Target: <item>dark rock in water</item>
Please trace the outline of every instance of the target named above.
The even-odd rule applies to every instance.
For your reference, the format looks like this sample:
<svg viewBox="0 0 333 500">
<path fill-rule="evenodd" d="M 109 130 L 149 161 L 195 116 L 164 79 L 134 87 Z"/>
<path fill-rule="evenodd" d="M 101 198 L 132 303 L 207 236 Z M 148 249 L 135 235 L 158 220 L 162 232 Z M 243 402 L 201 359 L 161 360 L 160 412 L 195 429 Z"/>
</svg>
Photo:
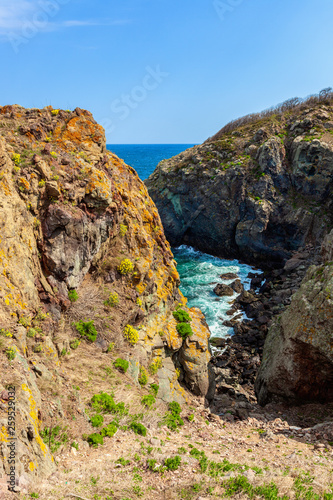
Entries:
<svg viewBox="0 0 333 500">
<path fill-rule="evenodd" d="M 241 304 L 250 304 L 258 300 L 253 294 L 245 290 L 244 290 L 241 295 L 237 298 L 237 301 Z"/>
<path fill-rule="evenodd" d="M 216 337 L 211 337 L 210 340 L 210 344 L 215 347 L 220 348 L 225 346 L 226 344 L 226 340 L 224 338 Z"/>
<path fill-rule="evenodd" d="M 237 279 L 238 277 L 239 276 L 235 273 L 225 273 L 220 276 L 221 279 L 226 280 Z"/>
<path fill-rule="evenodd" d="M 242 284 L 240 279 L 237 279 L 229 285 L 236 293 L 241 293 L 244 289 L 244 288 L 243 284 Z"/>
<path fill-rule="evenodd" d="M 231 296 L 234 294 L 234 290 L 230 287 L 228 285 L 222 284 L 218 284 L 214 289 L 215 294 L 221 297 L 224 296 Z"/>
</svg>

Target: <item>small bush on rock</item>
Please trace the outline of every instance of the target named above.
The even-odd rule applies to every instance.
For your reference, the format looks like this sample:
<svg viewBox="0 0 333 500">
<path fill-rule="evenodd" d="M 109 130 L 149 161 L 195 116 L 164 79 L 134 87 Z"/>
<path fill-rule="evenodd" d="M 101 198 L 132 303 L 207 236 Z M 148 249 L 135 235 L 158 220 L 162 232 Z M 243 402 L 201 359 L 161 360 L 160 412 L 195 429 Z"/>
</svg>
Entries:
<svg viewBox="0 0 333 500">
<path fill-rule="evenodd" d="M 116 368 L 120 371 L 124 373 L 128 370 L 129 364 L 129 362 L 128 361 L 121 358 L 117 358 L 113 363 L 115 367 Z"/>
<path fill-rule="evenodd" d="M 138 380 L 141 386 L 143 386 L 147 384 L 148 380 L 148 374 L 146 370 L 143 366 L 140 366 L 140 371 Z"/>
<path fill-rule="evenodd" d="M 192 319 L 188 313 L 188 312 L 180 308 L 173 312 L 173 315 L 178 322 L 181 323 L 188 323 L 192 321 Z"/>
<path fill-rule="evenodd" d="M 158 393 L 159 387 L 159 385 L 153 383 L 151 384 L 150 385 L 150 392 L 156 397 Z"/>
<path fill-rule="evenodd" d="M 162 367 L 162 360 L 160 357 L 156 357 L 150 365 L 149 367 L 149 371 L 152 375 L 156 374 L 158 370 Z"/>
<path fill-rule="evenodd" d="M 139 335 L 137 330 L 133 327 L 131 325 L 127 325 L 124 330 L 124 332 L 123 334 L 126 340 L 128 340 L 129 343 L 133 345 L 137 343 L 139 339 Z"/>
<path fill-rule="evenodd" d="M 191 327 L 189 323 L 178 323 L 176 327 L 178 332 L 180 336 L 184 339 L 193 335 L 193 332 Z"/>
</svg>

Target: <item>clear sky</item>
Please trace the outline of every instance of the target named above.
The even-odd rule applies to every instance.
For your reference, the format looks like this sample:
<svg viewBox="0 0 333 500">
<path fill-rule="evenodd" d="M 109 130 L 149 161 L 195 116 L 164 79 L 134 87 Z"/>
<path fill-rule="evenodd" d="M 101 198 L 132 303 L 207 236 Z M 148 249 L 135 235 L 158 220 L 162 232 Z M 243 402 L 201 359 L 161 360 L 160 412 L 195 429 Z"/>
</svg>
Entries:
<svg viewBox="0 0 333 500">
<path fill-rule="evenodd" d="M 269 107 L 291 97 L 302 97 L 333 85 L 332 38 L 333 0 L 45 0 L 0 0 L 0 54 L 1 60 L 0 105 L 17 103 L 27 107 L 43 107 L 50 104 L 55 108 L 73 109 L 78 106 L 92 111 L 96 120 L 106 127 L 108 143 L 199 143 L 216 132 L 227 122 L 242 115 Z"/>
</svg>

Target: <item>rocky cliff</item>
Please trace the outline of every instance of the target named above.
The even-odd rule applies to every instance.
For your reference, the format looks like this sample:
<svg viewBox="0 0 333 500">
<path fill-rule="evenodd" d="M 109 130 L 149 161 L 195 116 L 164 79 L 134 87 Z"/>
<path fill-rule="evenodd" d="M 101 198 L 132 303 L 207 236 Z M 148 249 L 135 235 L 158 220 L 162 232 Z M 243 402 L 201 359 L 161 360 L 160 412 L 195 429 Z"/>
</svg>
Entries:
<svg viewBox="0 0 333 500">
<path fill-rule="evenodd" d="M 333 135 L 333 117 L 332 94 L 328 94 L 301 104 L 282 107 L 279 110 L 237 121 L 233 126 L 227 127 L 203 144 L 190 149 L 171 159 L 162 161 L 146 182 L 149 192 L 156 204 L 163 223 L 168 241 L 173 245 L 188 244 L 208 253 L 223 257 L 237 257 L 249 263 L 254 263 L 266 268 L 281 266 L 294 250 L 308 243 L 318 245 L 332 225 Z"/>
<path fill-rule="evenodd" d="M 260 404 L 266 404 L 274 398 L 281 398 L 291 403 L 314 401 L 326 402 L 333 401 L 333 327 L 332 323 L 333 313 L 333 261 L 329 260 L 332 256 L 332 244 L 333 230 L 324 240 L 322 247 L 323 265 L 310 266 L 298 290 L 292 297 L 290 306 L 280 315 L 276 316 L 266 338 L 262 362 L 256 379 L 255 386 L 257 397 Z"/>
<path fill-rule="evenodd" d="M 84 401 L 103 388 L 105 377 L 113 373 L 109 366 L 118 356 L 128 362 L 131 383 L 140 388 L 149 382 L 159 384 L 157 396 L 161 402 L 186 401 L 188 388 L 201 397 L 207 395 L 209 387 L 208 363 L 210 356 L 208 344 L 209 330 L 200 310 L 186 308 L 186 301 L 178 289 L 179 277 L 157 210 L 145 187 L 134 170 L 106 149 L 104 130 L 95 121 L 90 113 L 77 108 L 74 112 L 52 109 L 25 109 L 17 105 L 0 107 L 0 359 L 1 365 L 0 388 L 0 477 L 10 472 L 7 447 L 11 438 L 7 412 L 12 400 L 11 387 L 15 387 L 17 448 L 16 453 L 16 488 L 24 488 L 34 477 L 50 474 L 55 466 L 49 446 L 54 438 L 53 433 L 47 440 L 46 424 L 50 432 L 61 418 L 62 426 L 69 422 L 74 433 L 88 425 Z M 179 320 L 172 314 L 179 307 L 188 313 L 193 335 L 180 335 Z M 75 380 L 78 375 L 88 392 L 84 398 Z"/>
</svg>

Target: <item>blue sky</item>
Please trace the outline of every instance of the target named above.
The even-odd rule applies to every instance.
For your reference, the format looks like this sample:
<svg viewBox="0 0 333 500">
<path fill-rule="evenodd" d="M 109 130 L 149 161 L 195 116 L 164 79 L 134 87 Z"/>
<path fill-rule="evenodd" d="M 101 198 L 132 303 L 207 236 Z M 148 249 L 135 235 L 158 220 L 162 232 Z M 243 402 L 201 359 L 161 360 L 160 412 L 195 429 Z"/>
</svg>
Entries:
<svg viewBox="0 0 333 500">
<path fill-rule="evenodd" d="M 50 104 L 55 108 L 73 109 L 77 106 L 92 111 L 96 120 L 106 127 L 108 143 L 199 143 L 216 132 L 227 122 L 242 115 L 260 110 L 294 96 L 303 97 L 333 84 L 332 39 L 333 0 L 125 0 L 0 0 L 0 54 L 2 66 L 0 85 L 1 105 L 16 103 L 28 107 L 43 107 Z"/>
</svg>

